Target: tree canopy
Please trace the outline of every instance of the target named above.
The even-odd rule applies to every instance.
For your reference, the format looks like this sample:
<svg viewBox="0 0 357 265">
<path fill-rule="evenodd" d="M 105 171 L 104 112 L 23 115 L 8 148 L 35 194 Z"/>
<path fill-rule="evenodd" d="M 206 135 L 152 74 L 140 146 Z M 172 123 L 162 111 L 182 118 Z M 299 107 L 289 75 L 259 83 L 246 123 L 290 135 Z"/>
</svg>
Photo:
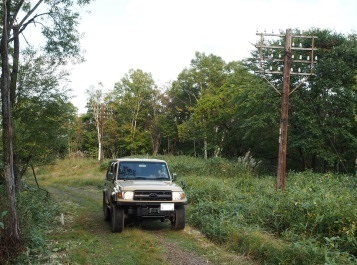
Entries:
<svg viewBox="0 0 357 265">
<path fill-rule="evenodd" d="M 79 16 L 75 6 L 81 6 L 90 2 L 89 0 L 39 0 L 35 1 L 15 0 L 4 0 L 0 6 L 1 30 L 1 43 L 0 47 L 1 59 L 1 95 L 2 147 L 2 170 L 0 185 L 4 183 L 6 196 L 0 195 L 7 198 L 5 206 L 9 208 L 4 239 L 11 240 L 14 246 L 11 250 L 16 250 L 20 243 L 20 229 L 17 214 L 17 203 L 16 192 L 20 190 L 21 174 L 27 167 L 31 159 L 36 163 L 43 162 L 56 153 L 63 153 L 64 141 L 66 135 L 62 129 L 66 121 L 74 114 L 74 107 L 68 100 L 66 93 L 59 91 L 59 81 L 64 76 L 54 70 L 60 65 L 64 64 L 71 59 L 80 59 L 79 39 L 80 35 L 77 30 Z M 38 47 L 42 54 L 34 56 L 29 60 L 20 56 L 26 56 L 27 49 L 21 47 L 22 43 L 30 44 L 33 39 L 26 38 L 26 28 L 33 27 L 39 29 L 45 39 L 43 47 Z M 34 50 L 30 45 L 30 49 Z"/>
<path fill-rule="evenodd" d="M 282 87 L 282 76 L 273 75 L 263 78 L 254 72 L 257 53 L 253 52 L 252 57 L 242 62 L 226 62 L 219 56 L 197 52 L 189 67 L 182 70 L 176 79 L 166 88 L 158 88 L 150 74 L 139 70 L 131 70 L 116 85 L 111 94 L 110 106 L 114 109 L 113 120 L 107 129 L 107 151 L 115 147 L 120 155 L 141 153 L 156 154 L 160 153 L 187 154 L 206 157 L 221 156 L 231 158 L 245 156 L 247 153 L 264 162 L 265 168 L 271 170 L 275 168 L 277 160 L 280 110 L 281 98 L 271 86 Z M 329 30 L 312 29 L 305 34 L 318 36 L 316 43 L 318 60 L 315 71 L 316 75 L 310 78 L 291 95 L 288 146 L 288 168 L 299 170 L 311 169 L 321 171 L 352 172 L 354 168 L 357 146 L 356 127 L 356 60 L 357 56 L 356 35 L 352 34 L 346 36 Z M 292 77 L 292 85 L 300 82 L 297 77 Z M 270 79 L 270 85 L 265 79 Z"/>
</svg>

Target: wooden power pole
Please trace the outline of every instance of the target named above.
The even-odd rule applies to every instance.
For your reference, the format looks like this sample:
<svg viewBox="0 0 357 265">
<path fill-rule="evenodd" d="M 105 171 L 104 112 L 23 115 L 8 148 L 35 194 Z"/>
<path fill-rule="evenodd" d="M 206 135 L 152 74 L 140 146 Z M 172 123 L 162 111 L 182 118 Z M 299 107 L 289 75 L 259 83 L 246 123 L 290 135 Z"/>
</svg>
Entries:
<svg viewBox="0 0 357 265">
<path fill-rule="evenodd" d="M 277 184 L 277 189 L 285 189 L 286 162 L 287 150 L 287 141 L 288 119 L 289 102 L 290 84 L 290 73 L 292 61 L 291 46 L 292 37 L 292 33 L 290 29 L 286 30 L 285 43 L 285 54 L 284 58 L 283 79 L 283 86 L 281 95 L 282 99 L 281 113 L 279 135 L 279 146 L 278 161 Z"/>
<path fill-rule="evenodd" d="M 288 118 L 289 110 L 289 96 L 307 80 L 307 77 L 314 74 L 314 65 L 317 59 L 314 55 L 314 50 L 317 50 L 314 46 L 314 40 L 316 36 L 293 35 L 291 29 L 287 29 L 285 34 L 256 33 L 262 37 L 260 41 L 256 46 L 259 50 L 259 69 L 257 72 L 267 75 L 278 74 L 283 75 L 283 82 L 281 90 L 277 89 L 264 75 L 264 77 L 282 97 L 281 113 L 280 117 L 279 140 L 278 167 L 276 189 L 285 190 L 287 155 Z M 264 36 L 284 38 L 285 46 L 277 45 L 266 45 L 264 42 Z M 308 38 L 312 39 L 311 47 L 306 48 L 300 43 L 299 47 L 296 48 L 292 38 L 297 38 L 301 39 Z M 304 77 L 290 93 L 290 75 L 299 75 Z M 292 65 L 293 63 L 302 64 L 310 64 L 310 71 L 301 72 L 301 68 L 294 72 Z M 264 69 L 271 63 L 278 63 L 283 61 L 283 71 L 280 71 L 280 66 L 278 66 L 278 70 L 273 70 L 271 65 L 268 70 Z M 277 49 L 284 49 L 284 59 L 279 54 L 278 58 L 274 58 L 274 54 L 268 55 L 269 51 L 279 50 Z M 302 59 L 302 53 L 308 51 L 309 55 L 304 59 Z M 300 53 L 295 61 L 293 51 Z"/>
</svg>

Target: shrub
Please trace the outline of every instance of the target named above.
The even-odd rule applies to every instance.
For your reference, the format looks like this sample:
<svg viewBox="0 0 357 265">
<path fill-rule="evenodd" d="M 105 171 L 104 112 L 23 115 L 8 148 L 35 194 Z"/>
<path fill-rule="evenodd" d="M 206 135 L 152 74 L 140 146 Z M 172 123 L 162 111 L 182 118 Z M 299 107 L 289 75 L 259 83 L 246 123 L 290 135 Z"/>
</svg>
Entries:
<svg viewBox="0 0 357 265">
<path fill-rule="evenodd" d="M 188 222 L 201 230 L 210 238 L 216 242 L 227 244 L 230 248 L 243 253 L 252 254 L 266 264 L 350 264 L 356 261 L 356 222 L 357 218 L 356 191 L 356 179 L 350 176 L 342 176 L 330 174 L 316 174 L 309 172 L 288 174 L 287 187 L 286 192 L 279 192 L 275 190 L 275 178 L 269 176 L 257 178 L 247 171 L 239 171 L 234 164 L 227 161 L 218 159 L 204 161 L 193 161 L 191 168 L 197 167 L 201 162 L 205 164 L 205 169 L 196 169 L 191 173 L 186 166 L 182 179 L 188 184 L 186 190 L 189 201 L 187 216 Z M 217 173 L 214 169 L 230 171 L 229 176 Z M 177 170 L 181 169 L 180 163 L 176 161 Z M 206 172 L 198 175 L 197 172 Z"/>
<path fill-rule="evenodd" d="M 57 205 L 53 203 L 47 192 L 38 189 L 34 187 L 25 185 L 25 188 L 19 193 L 18 200 L 18 212 L 20 217 L 21 231 L 24 242 L 23 250 L 28 249 L 27 253 L 19 256 L 16 261 L 17 264 L 36 264 L 40 261 L 44 263 L 49 259 L 50 252 L 47 248 L 46 239 L 47 238 L 46 233 L 53 221 L 59 214 Z"/>
</svg>

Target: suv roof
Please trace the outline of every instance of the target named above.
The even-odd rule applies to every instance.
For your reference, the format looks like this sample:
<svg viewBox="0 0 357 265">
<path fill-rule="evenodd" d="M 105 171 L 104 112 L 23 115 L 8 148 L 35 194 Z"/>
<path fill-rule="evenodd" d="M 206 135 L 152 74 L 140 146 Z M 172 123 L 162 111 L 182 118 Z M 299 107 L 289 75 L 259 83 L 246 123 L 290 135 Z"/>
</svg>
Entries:
<svg viewBox="0 0 357 265">
<path fill-rule="evenodd" d="M 110 163 L 118 161 L 119 162 L 125 161 L 126 162 L 130 161 L 133 162 L 161 162 L 166 163 L 166 161 L 158 159 L 139 158 L 117 158 L 119 159 L 114 159 L 110 161 Z"/>
</svg>

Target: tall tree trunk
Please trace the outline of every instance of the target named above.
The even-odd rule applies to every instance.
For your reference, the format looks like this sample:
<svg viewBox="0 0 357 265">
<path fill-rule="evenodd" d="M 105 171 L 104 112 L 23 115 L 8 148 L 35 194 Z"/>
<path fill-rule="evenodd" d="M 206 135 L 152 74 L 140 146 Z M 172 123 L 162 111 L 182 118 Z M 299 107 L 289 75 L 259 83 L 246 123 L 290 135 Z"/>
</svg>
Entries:
<svg viewBox="0 0 357 265">
<path fill-rule="evenodd" d="M 205 135 L 204 140 L 204 159 L 206 159 L 207 161 L 208 157 L 208 149 L 207 151 L 208 147 L 207 138 Z"/>
<path fill-rule="evenodd" d="M 13 113 L 15 107 L 16 101 L 16 91 L 18 75 L 19 65 L 19 55 L 20 51 L 19 34 L 19 27 L 16 25 L 14 25 L 12 31 L 13 29 L 13 37 L 14 47 L 13 56 L 12 69 L 10 81 L 10 101 L 12 113 Z M 19 157 L 16 151 L 16 145 L 15 147 L 16 142 L 15 138 L 16 134 L 14 130 L 13 133 L 14 137 L 13 141 L 14 159 L 14 170 L 15 184 L 16 190 L 20 190 L 21 188 L 21 183 L 20 164 Z M 13 130 L 15 129 L 14 127 Z"/>
<path fill-rule="evenodd" d="M 16 198 L 15 181 L 13 163 L 13 128 L 11 112 L 10 80 L 9 56 L 8 43 L 9 38 L 8 19 L 10 1 L 3 0 L 3 29 L 1 43 L 1 60 L 2 66 L 1 87 L 2 107 L 3 145 L 3 177 L 4 175 L 8 200 L 10 220 L 7 227 L 10 236 L 14 243 L 19 243 L 20 239 L 19 230 L 19 225 L 16 207 Z"/>
<path fill-rule="evenodd" d="M 161 142 L 161 135 L 160 134 L 152 136 L 152 142 L 153 156 L 157 156 L 160 146 Z"/>
<path fill-rule="evenodd" d="M 194 148 L 194 157 L 197 157 L 196 146 L 196 140 L 193 140 Z"/>
</svg>

